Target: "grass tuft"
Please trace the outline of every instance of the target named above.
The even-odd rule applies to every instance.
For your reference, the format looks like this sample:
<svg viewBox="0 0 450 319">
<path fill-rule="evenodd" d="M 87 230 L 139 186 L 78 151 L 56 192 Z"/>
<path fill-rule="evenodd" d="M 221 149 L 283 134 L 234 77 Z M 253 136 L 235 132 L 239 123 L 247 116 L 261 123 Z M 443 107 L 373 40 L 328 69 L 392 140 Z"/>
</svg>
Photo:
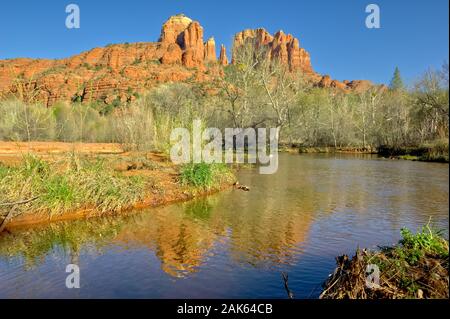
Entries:
<svg viewBox="0 0 450 319">
<path fill-rule="evenodd" d="M 143 177 L 125 176 L 116 172 L 101 160 L 94 161 L 82 160 L 75 156 L 50 164 L 34 156 L 26 156 L 19 167 L 10 167 L 0 166 L 0 203 L 11 203 L 37 197 L 35 201 L 20 206 L 21 212 L 44 212 L 52 214 L 61 214 L 65 212 L 85 208 L 92 208 L 100 212 L 117 211 L 131 206 L 139 201 L 143 200 L 147 186 L 147 182 Z M 0 215 L 4 215 L 9 207 L 0 207 Z"/>
<path fill-rule="evenodd" d="M 181 169 L 181 184 L 189 186 L 199 189 L 209 190 L 218 189 L 225 183 L 234 181 L 234 176 L 229 168 L 224 164 L 191 163 L 184 165 Z"/>
</svg>

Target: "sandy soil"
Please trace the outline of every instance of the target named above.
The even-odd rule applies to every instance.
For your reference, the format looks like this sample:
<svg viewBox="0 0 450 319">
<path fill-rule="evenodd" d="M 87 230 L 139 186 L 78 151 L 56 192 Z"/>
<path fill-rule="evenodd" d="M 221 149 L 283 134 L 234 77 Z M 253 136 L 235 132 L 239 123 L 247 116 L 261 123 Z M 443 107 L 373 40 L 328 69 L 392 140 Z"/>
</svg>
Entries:
<svg viewBox="0 0 450 319">
<path fill-rule="evenodd" d="M 0 162 L 9 163 L 14 163 L 21 160 L 23 156 L 30 153 L 44 157 L 60 156 L 68 153 L 75 152 L 80 154 L 103 155 L 115 155 L 122 154 L 125 152 L 119 144 L 107 143 L 75 143 L 53 142 L 8 142 L 0 141 Z"/>
</svg>

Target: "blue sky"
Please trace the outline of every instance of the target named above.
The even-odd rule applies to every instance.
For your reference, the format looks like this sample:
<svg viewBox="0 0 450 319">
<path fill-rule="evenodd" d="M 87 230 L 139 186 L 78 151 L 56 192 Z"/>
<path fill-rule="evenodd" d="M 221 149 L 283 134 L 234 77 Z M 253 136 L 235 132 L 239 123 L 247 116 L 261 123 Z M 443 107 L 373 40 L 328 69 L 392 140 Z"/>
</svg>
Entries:
<svg viewBox="0 0 450 319">
<path fill-rule="evenodd" d="M 444 61 L 448 61 L 449 37 L 449 4 L 448 0 L 375 0 L 319 1 L 279 0 L 275 1 L 253 0 L 230 0 L 226 1 L 202 0 L 161 0 L 157 1 L 141 0 L 114 1 L 98 0 L 56 0 L 31 1 L 2 1 L 0 9 L 0 59 L 19 57 L 48 58 L 64 58 L 100 46 L 112 43 L 157 41 L 163 22 L 171 15 L 183 13 L 200 22 L 204 29 L 206 38 L 214 35 L 218 47 L 223 42 L 230 50 L 233 34 L 247 28 L 265 27 L 272 34 L 280 29 L 299 38 L 301 46 L 311 53 L 313 69 L 320 73 L 328 74 L 337 79 L 369 79 L 378 83 L 389 83 L 395 66 L 399 67 L 405 80 L 410 83 L 430 67 L 439 68 Z M 81 12 L 81 28 L 68 30 L 65 26 L 65 6 L 71 3 L 79 4 Z M 365 24 L 366 15 L 365 6 L 371 3 L 377 3 L 381 10 L 381 29 L 366 29 Z"/>
</svg>

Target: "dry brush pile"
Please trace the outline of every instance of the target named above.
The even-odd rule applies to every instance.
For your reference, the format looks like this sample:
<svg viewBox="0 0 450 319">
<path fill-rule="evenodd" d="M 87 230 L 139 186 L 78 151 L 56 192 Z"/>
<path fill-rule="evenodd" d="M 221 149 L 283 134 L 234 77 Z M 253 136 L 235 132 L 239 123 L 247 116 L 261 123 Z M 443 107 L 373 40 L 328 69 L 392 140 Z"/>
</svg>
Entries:
<svg viewBox="0 0 450 319">
<path fill-rule="evenodd" d="M 324 289 L 319 298 L 324 299 L 449 299 L 449 277 L 448 273 L 449 261 L 449 250 L 448 241 L 442 237 L 442 233 L 434 231 L 427 224 L 420 233 L 414 234 L 406 229 L 402 230 L 402 240 L 395 247 L 382 247 L 380 251 L 357 250 L 356 255 L 350 259 L 346 254 L 337 258 L 337 267 L 334 272 L 324 284 Z M 379 282 L 368 281 L 368 276 L 372 275 L 367 271 L 374 269 L 373 264 L 379 269 Z"/>
</svg>

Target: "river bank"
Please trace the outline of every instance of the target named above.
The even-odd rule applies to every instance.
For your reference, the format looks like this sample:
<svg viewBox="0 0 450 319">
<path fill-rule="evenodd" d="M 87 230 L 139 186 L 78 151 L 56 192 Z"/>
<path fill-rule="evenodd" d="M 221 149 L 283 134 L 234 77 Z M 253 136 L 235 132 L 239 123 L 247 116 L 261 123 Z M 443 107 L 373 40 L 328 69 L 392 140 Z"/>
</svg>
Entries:
<svg viewBox="0 0 450 319">
<path fill-rule="evenodd" d="M 297 154 L 331 154 L 335 153 L 340 154 L 370 154 L 377 155 L 383 158 L 402 160 L 407 160 L 429 162 L 449 163 L 449 146 L 448 141 L 438 141 L 431 144 L 426 144 L 418 146 L 410 146 L 396 147 L 382 146 L 377 148 L 367 147 L 334 147 L 330 146 L 318 147 L 309 147 L 298 145 L 283 145 L 279 147 L 282 152 Z"/>
<path fill-rule="evenodd" d="M 235 181 L 234 176 L 228 168 L 215 166 L 185 167 L 174 165 L 164 154 L 139 152 L 125 152 L 118 144 L 83 144 L 34 142 L 28 143 L 0 142 L 0 213 L 1 227 L 7 229 L 34 224 L 104 215 L 114 215 L 132 210 L 158 206 L 187 200 L 216 192 L 231 186 Z"/>
<path fill-rule="evenodd" d="M 449 275 L 448 271 L 449 261 L 449 250 L 448 241 L 442 237 L 441 233 L 426 225 L 421 231 L 416 234 L 405 228 L 401 230 L 402 238 L 396 246 L 380 247 L 380 251 L 357 250 L 355 255 L 350 259 L 346 254 L 336 258 L 337 267 L 324 284 L 324 289 L 319 298 L 324 299 L 449 299 Z"/>
</svg>

